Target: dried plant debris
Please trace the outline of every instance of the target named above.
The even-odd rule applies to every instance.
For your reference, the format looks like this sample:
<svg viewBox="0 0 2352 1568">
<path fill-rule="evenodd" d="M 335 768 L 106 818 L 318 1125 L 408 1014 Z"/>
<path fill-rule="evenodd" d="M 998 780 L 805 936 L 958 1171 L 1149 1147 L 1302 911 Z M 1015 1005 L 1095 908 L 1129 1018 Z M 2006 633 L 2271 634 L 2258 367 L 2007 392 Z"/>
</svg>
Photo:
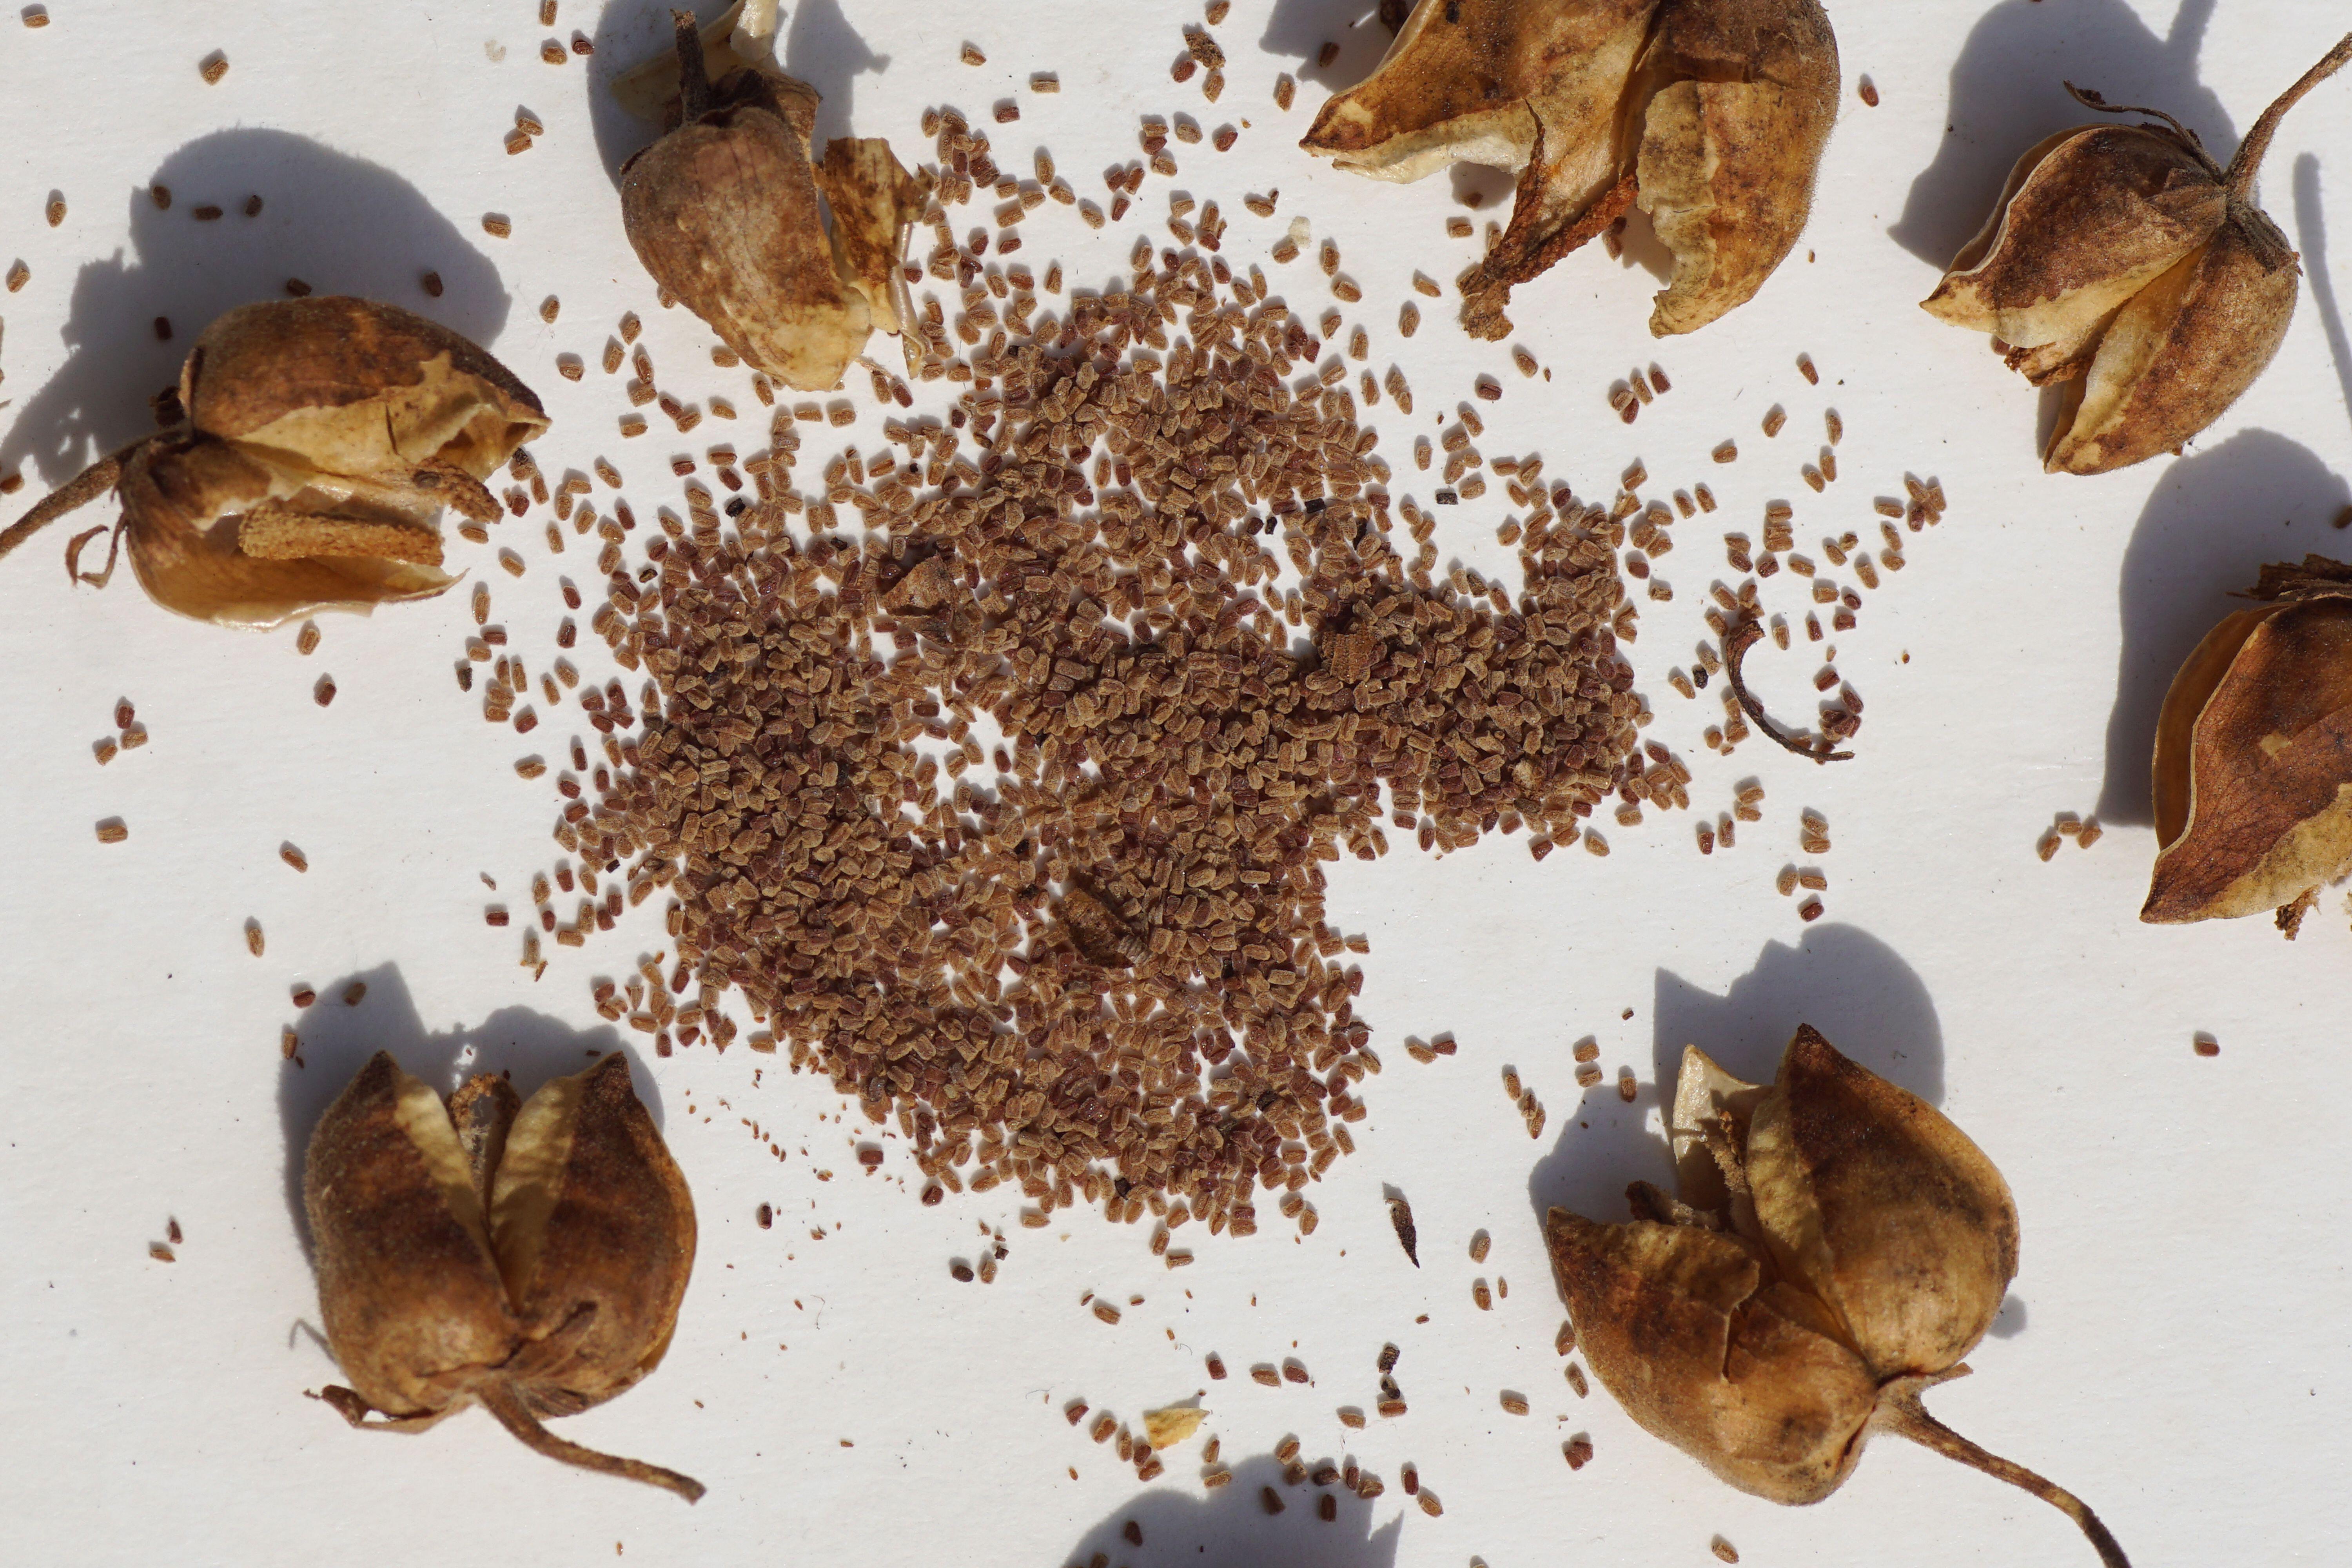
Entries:
<svg viewBox="0 0 2352 1568">
<path fill-rule="evenodd" d="M 690 14 L 674 11 L 677 62 L 660 113 L 667 133 L 624 165 L 621 175 L 624 224 L 637 255 L 656 281 L 705 321 L 743 362 L 803 391 L 834 388 L 875 327 L 898 333 L 907 321 L 906 286 L 897 268 L 906 235 L 928 193 L 877 139 L 835 139 L 818 165 L 811 161 L 817 93 L 773 67 L 772 38 L 746 43 L 747 7 L 740 5 L 714 26 L 717 46 L 696 29 Z"/>
<path fill-rule="evenodd" d="M 477 1076 L 447 1100 L 379 1051 L 331 1105 L 310 1138 L 305 1167 L 305 1207 L 317 1251 L 321 1314 L 330 1348 L 352 1386 L 327 1388 L 322 1396 L 354 1426 L 415 1433 L 478 1403 L 530 1447 L 570 1464 L 662 1486 L 693 1501 L 704 1487 L 676 1472 L 583 1448 L 546 1431 L 541 1418 L 577 1414 L 624 1392 L 657 1366 L 668 1346 L 696 1251 L 692 1197 L 632 1085 L 626 1057 L 611 1052 L 580 1074 L 554 1079 L 523 1103 L 501 1077 Z"/>
<path fill-rule="evenodd" d="M 1745 682 L 1743 665 L 1747 652 L 1763 635 L 1761 624 L 1752 616 L 1745 616 L 1731 627 L 1724 641 L 1723 669 L 1737 703 L 1762 733 L 1788 751 L 1821 763 L 1853 758 L 1853 752 L 1829 749 L 1834 743 L 1827 734 L 1811 741 L 1790 733 L 1771 721 Z"/>
<path fill-rule="evenodd" d="M 2227 616 L 2198 645 L 2173 679 L 2158 719 L 2152 766 L 2153 805 L 2158 852 L 2141 920 L 2167 923 L 2280 911 L 2282 929 L 2291 935 L 2305 901 L 2352 868 L 2352 567 L 2312 554 L 2300 564 L 2267 564 L 2251 595 L 2258 604 Z"/>
<path fill-rule="evenodd" d="M 68 544 L 66 565 L 76 581 L 104 585 L 121 548 L 148 595 L 170 610 L 221 625 L 270 626 L 321 608 L 357 609 L 437 595 L 457 579 L 443 570 L 438 513 L 446 505 L 475 520 L 498 516 L 498 504 L 481 481 L 549 423 L 535 395 L 485 351 L 444 328 L 394 307 L 355 299 L 327 296 L 237 307 L 201 333 L 183 369 L 173 425 L 100 461 L 0 533 L 0 556 L 44 526 L 112 489 L 122 505 L 103 570 L 80 572 L 80 549 L 107 527 L 88 531 Z"/>
<path fill-rule="evenodd" d="M 1409 1201 L 1400 1195 L 1388 1200 L 1391 1224 L 1402 1250 L 1415 1268 L 1419 1268 L 1417 1253 L 1417 1232 Z"/>
<path fill-rule="evenodd" d="M 1637 1181 L 1628 1190 L 1636 1218 L 1609 1226 L 1554 1207 L 1546 1225 L 1558 1282 L 1593 1372 L 1636 1421 L 1742 1490 L 1789 1505 L 1817 1501 L 1843 1484 L 1873 1431 L 1890 1431 L 2031 1491 L 2072 1517 L 2111 1568 L 2126 1563 L 2112 1536 L 2078 1498 L 1954 1434 L 1923 1409 L 1921 1392 L 1969 1372 L 1961 1360 L 1991 1324 L 2018 1264 L 2018 1221 L 2006 1183 L 1979 1149 L 1934 1108 L 1846 1058 L 1809 1026 L 1797 1031 L 1769 1087 L 1734 1079 L 1695 1047 L 1686 1047 L 1669 1118 L 1676 1194 Z"/>
<path fill-rule="evenodd" d="M 1063 316 L 1013 321 L 950 361 L 944 314 L 918 323 L 936 363 L 968 385 L 947 422 L 891 423 L 888 464 L 834 459 L 821 492 L 789 489 L 801 426 L 780 408 L 772 454 L 746 466 L 757 495 L 720 504 L 695 479 L 632 567 L 615 542 L 593 627 L 646 683 L 583 692 L 613 766 L 562 808 L 557 843 L 603 877 L 604 900 L 553 931 L 576 945 L 624 907 L 667 888 L 676 958 L 639 1008 L 615 994 L 600 1003 L 656 1037 L 656 1048 L 732 1037 L 729 991 L 798 1066 L 823 1069 L 877 1122 L 895 1119 L 926 1175 L 951 1189 L 1015 1181 L 1042 1211 L 1084 1200 L 1131 1223 L 1150 1205 L 1247 1234 L 1258 1187 L 1296 1192 L 1351 1148 L 1360 1079 L 1376 1070 L 1342 937 L 1324 922 L 1322 860 L 1383 853 L 1390 826 L 1447 852 L 1498 829 L 1565 845 L 1607 795 L 1670 798 L 1680 786 L 1637 752 L 1631 671 L 1616 647 L 1634 627 L 1601 512 L 1558 492 L 1527 517 L 1520 594 L 1398 553 L 1378 466 L 1347 390 L 1289 381 L 1321 348 L 1305 322 L 1192 257 L 1157 271 L 1146 255 L 1126 289 L 1073 295 Z M 842 507 L 856 509 L 866 538 L 835 531 Z"/>
<path fill-rule="evenodd" d="M 1507 337 L 1509 292 L 1640 206 L 1675 258 L 1675 272 L 1656 299 L 1650 329 L 1657 335 L 1692 331 L 1748 299 L 1792 247 L 1808 216 L 1814 173 L 1836 111 L 1839 73 L 1835 37 L 1814 0 L 1420 0 L 1372 77 L 1328 102 L 1301 144 L 1350 170 L 1387 180 L 1412 181 L 1458 160 L 1504 166 L 1520 176 L 1509 226 L 1462 279 L 1465 329 L 1484 339 Z"/>
<path fill-rule="evenodd" d="M 2159 110 L 2109 104 L 2096 93 L 2067 86 L 2080 102 L 2099 112 L 2147 114 L 2162 123 L 2084 125 L 2048 136 L 2021 157 L 1984 227 L 1963 248 L 1923 307 L 1943 321 L 1992 334 L 1994 349 L 2035 385 L 2064 381 L 2067 394 L 2044 458 L 2048 472 L 2105 473 L 2179 447 L 2218 418 L 2271 363 L 2293 315 L 2301 269 L 2295 250 L 2252 198 L 2258 169 L 2284 113 L 2352 57 L 2348 35 L 2266 110 L 2225 169 L 2212 159 L 2195 132 Z"/>
</svg>

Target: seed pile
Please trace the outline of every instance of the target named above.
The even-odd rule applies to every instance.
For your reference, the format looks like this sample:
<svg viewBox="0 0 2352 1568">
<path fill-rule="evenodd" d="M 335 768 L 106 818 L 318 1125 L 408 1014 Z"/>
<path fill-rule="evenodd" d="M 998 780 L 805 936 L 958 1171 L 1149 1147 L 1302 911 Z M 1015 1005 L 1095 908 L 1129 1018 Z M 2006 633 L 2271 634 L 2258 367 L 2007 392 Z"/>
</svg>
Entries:
<svg viewBox="0 0 2352 1568">
<path fill-rule="evenodd" d="M 1153 1209 L 1250 1232 L 1256 1187 L 1298 1189 L 1349 1147 L 1356 1082 L 1376 1066 L 1323 905 L 1322 860 L 1385 851 L 1381 813 L 1433 849 L 1526 827 L 1536 854 L 1574 840 L 1608 794 L 1675 803 L 1687 774 L 1636 749 L 1632 675 L 1614 645 L 1633 628 L 1603 512 L 1538 486 L 1519 540 L 1523 593 L 1400 556 L 1352 394 L 1313 374 L 1319 336 L 1227 268 L 1139 251 L 1129 285 L 1042 318 L 1025 289 L 999 315 L 974 288 L 959 336 L 996 330 L 944 374 L 968 386 L 948 421 L 890 422 L 891 452 L 832 459 L 821 501 L 789 489 L 798 432 L 780 408 L 768 458 L 745 461 L 761 499 L 730 499 L 731 527 L 698 480 L 646 549 L 646 581 L 608 550 L 609 599 L 593 622 L 625 667 L 647 668 L 637 742 L 615 742 L 558 835 L 588 865 L 579 916 L 561 929 L 542 896 L 540 923 L 568 942 L 667 885 L 677 959 L 599 997 L 608 1013 L 680 1043 L 732 1034 L 717 996 L 739 987 L 768 1034 L 911 1138 L 925 1173 L 956 1189 L 1014 1180 L 1045 1210 L 1084 1198 L 1130 1222 Z M 636 719 L 618 680 L 582 702 L 608 735 Z M 863 514 L 863 540 L 831 527 L 844 504 Z"/>
</svg>

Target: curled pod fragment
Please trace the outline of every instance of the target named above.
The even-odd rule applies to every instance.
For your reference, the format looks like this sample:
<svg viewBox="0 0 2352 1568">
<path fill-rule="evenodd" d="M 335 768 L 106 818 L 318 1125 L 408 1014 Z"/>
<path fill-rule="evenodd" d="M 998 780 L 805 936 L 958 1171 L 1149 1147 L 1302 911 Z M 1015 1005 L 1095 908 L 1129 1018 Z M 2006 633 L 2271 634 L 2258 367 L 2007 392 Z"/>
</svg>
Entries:
<svg viewBox="0 0 2352 1568">
<path fill-rule="evenodd" d="M 834 388 L 877 324 L 895 332 L 905 324 L 905 286 L 897 268 L 907 231 L 921 210 L 928 187 L 903 169 L 879 140 L 837 141 L 828 148 L 823 171 L 812 163 L 811 142 L 818 94 L 764 61 L 735 66 L 714 82 L 705 74 L 713 53 L 687 12 L 674 12 L 677 90 L 670 130 L 624 164 L 620 181 L 625 228 L 641 261 L 655 279 L 704 321 L 746 363 L 804 391 Z M 722 58 L 736 58 L 738 30 Z"/>
<path fill-rule="evenodd" d="M 2293 930 L 2294 914 L 2315 891 L 2352 873 L 2352 568 L 2313 555 L 2300 566 L 2267 565 L 2252 595 L 2263 603 L 2227 616 L 2201 641 L 2176 676 L 2159 717 L 2151 771 L 2158 850 L 2141 920 L 2165 924 L 2279 910 L 2283 929 Z"/>
<path fill-rule="evenodd" d="M 152 598 L 167 608 L 215 624 L 268 627 L 327 608 L 356 609 L 439 594 L 457 579 L 444 571 L 438 517 L 445 506 L 486 521 L 499 510 L 482 481 L 549 423 L 535 395 L 497 361 L 460 335 L 395 307 L 347 297 L 320 296 L 237 307 L 207 326 L 185 360 L 171 425 L 91 466 L 0 535 L 0 556 L 56 519 L 112 489 L 122 502 L 107 567 L 87 574 L 79 570 L 79 549 L 104 528 L 83 533 L 68 550 L 68 570 L 76 580 L 103 585 L 121 550 Z"/>
<path fill-rule="evenodd" d="M 1546 1225 L 1556 1279 L 1593 1372 L 1639 1424 L 1741 1489 L 1787 1504 L 1817 1501 L 1843 1484 L 1873 1431 L 1892 1431 L 2032 1491 L 2070 1516 L 2112 1568 L 2126 1561 L 2105 1526 L 2072 1494 L 1955 1435 L 1924 1411 L 1920 1391 L 1969 1372 L 1961 1360 L 1988 1329 L 2017 1266 L 2017 1219 L 2007 1186 L 1984 1153 L 1934 1108 L 1846 1058 L 1809 1026 L 1797 1031 L 1771 1086 L 1743 1083 L 1687 1046 L 1668 1125 L 1678 1173 L 1675 1195 L 1637 1181 L 1631 1224 L 1607 1225 L 1555 1207 Z"/>
<path fill-rule="evenodd" d="M 305 1207 L 317 1252 L 321 1312 L 330 1348 L 351 1384 L 322 1394 L 353 1426 L 416 1432 L 478 1403 L 529 1447 L 569 1463 L 655 1484 L 695 1500 L 702 1486 L 672 1471 L 583 1448 L 546 1431 L 540 1418 L 578 1413 L 631 1386 L 658 1363 L 669 1343 L 696 1249 L 692 1199 L 631 1085 L 626 1058 L 611 1053 L 582 1073 L 551 1081 L 522 1105 L 500 1078 L 476 1077 L 447 1101 L 380 1051 L 335 1100 L 313 1133 L 305 1160 Z"/>
</svg>

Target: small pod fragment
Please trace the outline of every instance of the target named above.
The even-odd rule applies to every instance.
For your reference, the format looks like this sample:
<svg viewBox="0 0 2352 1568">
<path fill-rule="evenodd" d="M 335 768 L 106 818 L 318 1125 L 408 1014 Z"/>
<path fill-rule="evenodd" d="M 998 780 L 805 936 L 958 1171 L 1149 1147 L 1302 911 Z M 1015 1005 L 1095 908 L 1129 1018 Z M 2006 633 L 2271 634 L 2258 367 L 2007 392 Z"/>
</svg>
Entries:
<svg viewBox="0 0 2352 1568">
<path fill-rule="evenodd" d="M 1990 333 L 1995 350 L 2032 384 L 2070 383 L 2044 460 L 2047 472 L 2105 473 L 2179 447 L 2215 421 L 2271 363 L 2289 324 L 2299 286 L 2300 260 L 2275 225 L 2252 201 L 2254 180 L 2281 119 L 2304 95 L 2352 58 L 2348 36 L 2266 110 L 2225 170 L 2191 131 L 2158 110 L 2109 104 L 2096 93 L 2068 86 L 2077 100 L 2098 112 L 2151 114 L 2162 124 L 2082 126 L 2050 136 L 2021 156 L 1984 227 L 1964 247 L 1923 307 L 1943 321 Z"/>
<path fill-rule="evenodd" d="M 540 1418 L 575 1415 L 624 1391 L 656 1367 L 668 1347 L 692 1264 L 697 1234 L 691 1195 L 631 1083 L 626 1057 L 612 1052 L 581 1073 L 551 1081 L 521 1104 L 502 1078 L 477 1076 L 447 1100 L 379 1051 L 338 1098 L 313 1132 L 305 1161 L 305 1207 L 317 1252 L 321 1312 L 330 1348 L 351 1384 L 322 1394 L 354 1426 L 416 1432 L 478 1403 L 530 1447 L 566 1462 L 662 1486 L 695 1501 L 701 1484 L 667 1469 L 582 1448 L 544 1430 Z"/>
<path fill-rule="evenodd" d="M 1840 72 L 1834 36 L 1816 0 L 1420 0 L 1371 78 L 1327 103 L 1300 145 L 1371 177 L 1410 182 L 1457 160 L 1506 168 L 1520 175 L 1511 222 L 1484 258 L 1461 276 L 1465 331 L 1488 340 L 1507 336 L 1509 291 L 1606 229 L 1633 205 L 1647 213 L 1675 261 L 1668 287 L 1658 294 L 1649 326 L 1655 336 L 1692 331 L 1750 298 L 1792 247 L 1808 216 L 1814 174 L 1836 112 Z"/>
<path fill-rule="evenodd" d="M 688 12 L 673 12 L 677 53 L 667 85 L 643 67 L 614 85 L 626 104 L 658 103 L 667 131 L 622 166 L 621 191 L 625 233 L 649 274 L 712 328 L 742 361 L 803 391 L 834 388 L 875 327 L 898 333 L 909 317 L 899 262 L 906 233 L 923 208 L 929 186 L 905 170 L 879 139 L 839 139 L 828 145 L 822 165 L 812 162 L 811 141 L 819 95 L 772 64 L 773 4 L 739 5 L 701 34 Z"/>
<path fill-rule="evenodd" d="M 1967 1442 L 1925 1412 L 1920 1391 L 1969 1372 L 1960 1360 L 1990 1327 L 2017 1267 L 2018 1220 L 2005 1183 L 1985 1154 L 1934 1108 L 1846 1058 L 1809 1026 L 1797 1031 L 1769 1087 L 1739 1081 L 1686 1046 L 1668 1127 L 1678 1170 L 1676 1195 L 1640 1181 L 1629 1187 L 1635 1220 L 1610 1226 L 1554 1207 L 1546 1226 L 1557 1281 L 1592 1371 L 1637 1422 L 1740 1489 L 1790 1505 L 1821 1500 L 1846 1480 L 1873 1430 L 1889 1430 L 2034 1492 L 2072 1517 L 2112 1568 L 2126 1561 L 2103 1524 L 2072 1494 Z"/>
<path fill-rule="evenodd" d="M 437 517 L 445 505 L 480 521 L 500 512 L 482 481 L 549 423 L 535 395 L 494 358 L 458 334 L 395 307 L 348 297 L 320 296 L 237 307 L 207 326 L 185 360 L 169 426 L 108 457 L 56 491 L 0 536 L 0 556 L 43 526 L 112 489 L 122 504 L 106 568 L 88 574 L 79 570 L 79 549 L 105 527 L 87 531 L 68 547 L 68 571 L 78 581 L 104 585 L 121 549 L 151 597 L 166 608 L 215 624 L 267 627 L 329 607 L 366 611 L 378 604 L 434 596 L 457 580 L 445 571 Z"/>
<path fill-rule="evenodd" d="M 2172 681 L 2159 716 L 2152 767 L 2153 805 L 2159 848 L 2141 920 L 2170 923 L 2276 911 L 2286 931 L 2318 889 L 2352 872 L 2352 567 L 2313 554 L 2300 565 L 2266 564 L 2251 596 L 2262 603 L 2227 616 L 2200 643 Z"/>
</svg>

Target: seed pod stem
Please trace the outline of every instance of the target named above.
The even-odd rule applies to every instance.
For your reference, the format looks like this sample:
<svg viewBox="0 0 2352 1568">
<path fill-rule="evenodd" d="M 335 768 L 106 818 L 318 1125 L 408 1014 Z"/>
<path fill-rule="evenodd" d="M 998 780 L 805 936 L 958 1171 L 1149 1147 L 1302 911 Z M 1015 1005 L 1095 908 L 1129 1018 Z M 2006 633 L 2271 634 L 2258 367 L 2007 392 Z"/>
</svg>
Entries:
<svg viewBox="0 0 2352 1568">
<path fill-rule="evenodd" d="M 0 558 L 5 558 L 30 536 L 50 523 L 93 500 L 114 488 L 121 479 L 122 459 L 141 443 L 133 442 L 131 446 L 104 457 L 38 502 L 17 521 L 0 532 Z"/>
<path fill-rule="evenodd" d="M 634 1459 L 605 1454 L 563 1439 L 546 1430 L 505 1380 L 487 1381 L 475 1391 L 481 1404 L 519 1441 L 547 1457 L 581 1468 L 633 1479 L 670 1489 L 692 1504 L 708 1489 L 702 1484 L 677 1472 Z"/>
<path fill-rule="evenodd" d="M 2352 59 L 2352 34 L 2347 34 L 2321 59 L 2270 105 L 2243 139 L 2226 173 L 2225 182 L 2232 197 L 2249 201 L 2255 175 L 2280 121 L 2302 97 Z"/>
<path fill-rule="evenodd" d="M 2121 1546 L 2092 1510 L 2074 1495 L 2029 1469 L 1992 1454 L 1949 1428 L 1926 1411 L 1919 1396 L 1922 1379 L 1885 1388 L 1872 1418 L 1872 1426 L 1917 1443 L 1945 1457 L 2019 1487 L 2067 1514 L 2090 1541 L 2105 1568 L 2130 1568 Z"/>
<path fill-rule="evenodd" d="M 2071 81 L 2063 81 L 2062 85 L 2075 100 L 2096 112 L 2111 114 L 2135 113 L 2147 115 L 2161 121 L 2170 127 L 2214 174 L 2218 180 L 2224 172 L 2210 159 L 2196 132 L 2164 110 L 2147 106 L 2112 103 L 2095 89 L 2080 88 Z"/>
<path fill-rule="evenodd" d="M 671 10 L 680 68 L 681 123 L 693 123 L 710 111 L 711 93 L 698 23 L 692 12 L 681 9 Z"/>
</svg>

